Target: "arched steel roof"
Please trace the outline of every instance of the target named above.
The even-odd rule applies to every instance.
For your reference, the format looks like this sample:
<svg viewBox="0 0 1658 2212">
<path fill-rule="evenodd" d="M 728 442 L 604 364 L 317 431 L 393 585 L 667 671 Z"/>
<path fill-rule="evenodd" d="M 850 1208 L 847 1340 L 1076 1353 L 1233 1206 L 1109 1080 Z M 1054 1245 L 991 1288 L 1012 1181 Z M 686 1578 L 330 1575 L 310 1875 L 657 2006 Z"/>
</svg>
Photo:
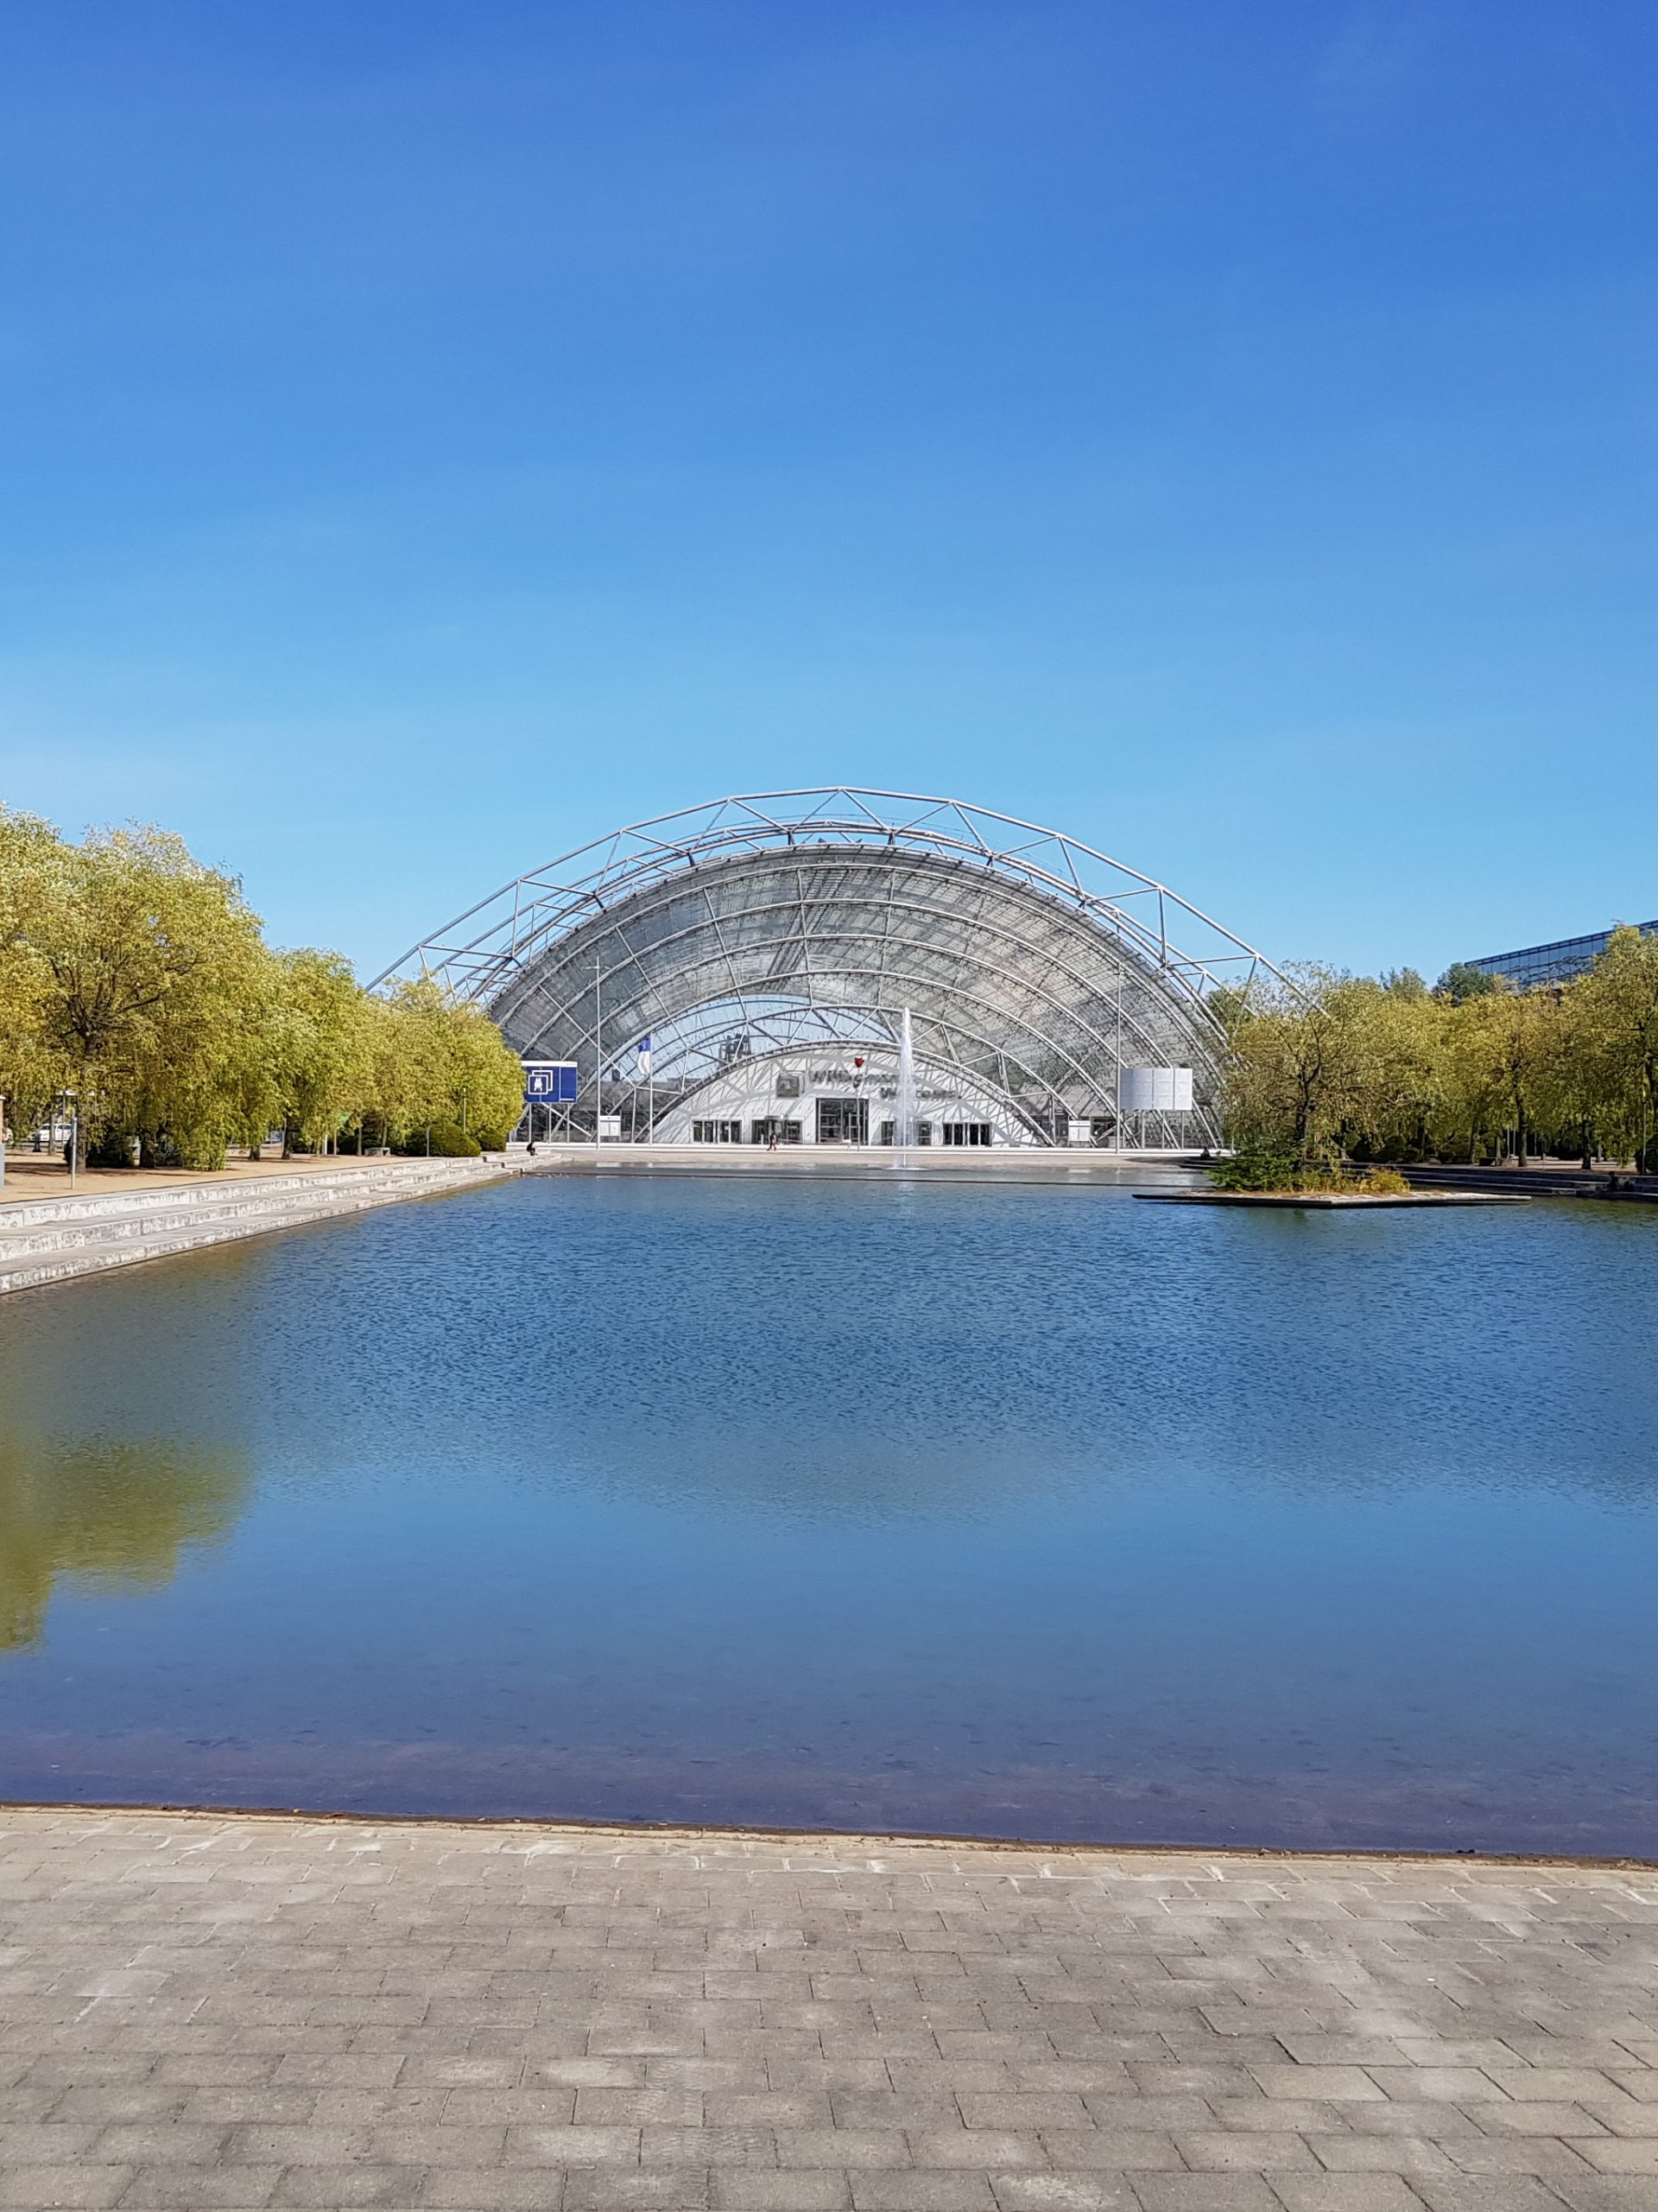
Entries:
<svg viewBox="0 0 1658 2212">
<path fill-rule="evenodd" d="M 586 1090 L 600 1043 L 606 1066 L 647 1033 L 655 1039 L 656 1081 L 686 1089 L 718 1072 L 734 1049 L 773 1051 L 815 1042 L 889 1041 L 902 1009 L 912 1010 L 917 1055 L 987 1083 L 1034 1127 L 1052 1112 L 1112 1111 L 1122 1064 L 1192 1065 L 1198 1073 L 1200 1134 L 1218 1134 L 1215 1065 L 1220 1034 L 1206 1000 L 1219 985 L 1243 991 L 1270 962 L 1165 885 L 1062 833 L 955 800 L 831 787 L 723 799 L 627 827 L 513 880 L 408 953 L 380 979 L 426 973 L 488 1009 L 521 1053 L 579 1062 Z"/>
</svg>

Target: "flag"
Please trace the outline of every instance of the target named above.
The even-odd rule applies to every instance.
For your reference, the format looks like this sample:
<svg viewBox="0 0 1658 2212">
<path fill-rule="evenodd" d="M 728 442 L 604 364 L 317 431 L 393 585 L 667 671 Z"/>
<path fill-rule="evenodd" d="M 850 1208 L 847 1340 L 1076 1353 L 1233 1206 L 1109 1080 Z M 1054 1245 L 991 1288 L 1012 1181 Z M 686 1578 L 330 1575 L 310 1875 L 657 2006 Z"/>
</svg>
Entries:
<svg viewBox="0 0 1658 2212">
<path fill-rule="evenodd" d="M 652 1050 L 650 1036 L 645 1035 L 639 1042 L 637 1048 L 637 1071 L 641 1080 L 649 1080 L 652 1069 Z"/>
</svg>

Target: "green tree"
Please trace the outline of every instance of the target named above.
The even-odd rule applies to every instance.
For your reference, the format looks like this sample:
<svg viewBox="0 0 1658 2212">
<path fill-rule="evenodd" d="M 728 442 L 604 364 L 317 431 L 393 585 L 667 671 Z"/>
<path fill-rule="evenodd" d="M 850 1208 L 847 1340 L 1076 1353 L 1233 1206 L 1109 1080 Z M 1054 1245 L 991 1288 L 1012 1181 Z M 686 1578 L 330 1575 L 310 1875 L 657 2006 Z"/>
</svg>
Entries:
<svg viewBox="0 0 1658 2212">
<path fill-rule="evenodd" d="M 263 1037 L 268 1000 L 268 959 L 257 923 L 233 879 L 196 863 L 176 836 L 153 828 L 92 833 L 81 846 L 60 847 L 50 887 L 20 934 L 40 983 L 36 1017 L 40 1036 L 79 1097 L 83 1118 L 136 1131 L 151 1151 L 203 1167 L 221 1163 L 226 1141 L 245 1118 L 245 1078 Z"/>
<path fill-rule="evenodd" d="M 1432 1149 L 1431 1129 L 1444 1093 L 1446 1041 L 1445 1006 L 1428 993 L 1420 976 L 1408 970 L 1384 978 L 1378 985 L 1360 979 L 1349 986 L 1353 1001 L 1351 1018 L 1360 1036 L 1359 1081 L 1345 1129 L 1349 1149 L 1388 1160 L 1421 1158 Z"/>
<path fill-rule="evenodd" d="M 499 1144 L 519 1115 L 521 1067 L 484 1013 L 452 998 L 432 979 L 398 986 L 385 998 L 364 992 L 339 954 L 309 949 L 272 954 L 236 880 L 195 861 L 178 839 L 155 828 L 92 833 L 76 846 L 40 819 L 0 808 L 0 1081 L 14 1127 L 28 1126 L 66 1088 L 77 1093 L 83 1129 L 111 1164 L 126 1157 L 135 1136 L 148 1163 L 218 1166 L 230 1142 L 256 1148 L 274 1122 L 282 1125 L 294 1148 L 326 1145 L 351 1124 L 385 1143 L 408 1138 L 414 1129 L 474 1131 Z"/>
<path fill-rule="evenodd" d="M 393 1142 L 415 1143 L 427 1127 L 464 1130 L 493 1145 L 503 1143 L 522 1111 L 522 1067 L 485 1014 L 449 994 L 435 979 L 426 977 L 397 984 L 385 998 L 372 1000 L 374 1026 L 368 1109 Z"/>
<path fill-rule="evenodd" d="M 1491 994 L 1478 994 L 1459 1001 L 1447 997 L 1443 1002 L 1446 1015 L 1440 1093 L 1432 1124 L 1434 1146 L 1442 1157 L 1477 1159 L 1503 1123 L 1504 1094 L 1502 1068 L 1492 1047 L 1492 1035 L 1482 1017 Z"/>
<path fill-rule="evenodd" d="M 1541 1111 L 1553 1135 L 1556 1150 L 1576 1151 L 1585 1169 L 1592 1167 L 1606 1107 L 1603 1074 L 1581 986 L 1576 982 L 1551 989 L 1547 1049 L 1538 1092 Z"/>
<path fill-rule="evenodd" d="M 1635 1157 L 1646 1173 L 1658 1173 L 1658 939 L 1630 927 L 1618 927 L 1592 972 L 1575 987 L 1586 1058 L 1596 1072 L 1603 1132 L 1618 1157 Z"/>
<path fill-rule="evenodd" d="M 518 1056 L 506 1044 L 495 1024 L 478 1007 L 452 1001 L 449 1007 L 449 1100 L 451 1119 L 493 1150 L 502 1147 L 522 1112 L 523 1070 Z"/>
<path fill-rule="evenodd" d="M 67 865 L 67 850 L 51 825 L 39 818 L 0 807 L 0 1093 L 8 1101 L 7 1120 L 17 1131 L 41 1119 L 52 1096 L 70 1081 L 68 1058 L 48 1034 L 45 1013 L 50 975 L 37 948 L 45 920 L 59 900 Z"/>
<path fill-rule="evenodd" d="M 1338 1159 L 1345 1130 L 1364 1108 L 1367 1076 L 1376 1043 L 1364 991 L 1352 978 L 1307 964 L 1294 970 L 1288 986 L 1261 990 L 1230 1040 L 1228 1139 L 1237 1148 L 1288 1156 L 1300 1163 Z"/>
<path fill-rule="evenodd" d="M 1483 1049 L 1501 1106 L 1504 1128 L 1512 1135 L 1515 1153 L 1521 1165 L 1527 1164 L 1536 1108 L 1546 1090 L 1553 1059 L 1557 1004 L 1548 994 L 1505 990 L 1464 1003 L 1477 1011 L 1468 1026 L 1471 1038 L 1479 1038 L 1475 1049 Z"/>
<path fill-rule="evenodd" d="M 336 953 L 302 948 L 276 955 L 276 986 L 270 1038 L 271 1119 L 283 1126 L 288 1150 L 320 1147 L 362 1112 L 370 1093 L 374 1072 L 372 1004 L 357 985 L 349 961 Z"/>
<path fill-rule="evenodd" d="M 1435 986 L 1435 992 L 1457 1005 L 1492 994 L 1501 987 L 1497 977 L 1465 962 L 1455 962 L 1443 973 Z"/>
<path fill-rule="evenodd" d="M 1390 995 L 1412 1003 L 1422 1001 L 1428 994 L 1427 984 L 1422 976 L 1412 967 L 1385 972 L 1380 979 L 1380 987 Z"/>
</svg>

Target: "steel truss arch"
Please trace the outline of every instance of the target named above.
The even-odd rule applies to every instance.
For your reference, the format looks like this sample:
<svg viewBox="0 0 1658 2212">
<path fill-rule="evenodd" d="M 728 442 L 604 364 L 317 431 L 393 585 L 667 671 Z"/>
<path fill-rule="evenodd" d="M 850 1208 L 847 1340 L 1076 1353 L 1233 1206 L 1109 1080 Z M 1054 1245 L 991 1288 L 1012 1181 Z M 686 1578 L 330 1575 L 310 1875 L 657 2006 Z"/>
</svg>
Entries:
<svg viewBox="0 0 1658 2212">
<path fill-rule="evenodd" d="M 611 1093 L 604 1067 L 646 1032 L 655 1041 L 655 1087 L 681 1099 L 705 1086 L 735 1051 L 891 1043 L 901 1008 L 913 1012 L 917 1060 L 957 1071 L 1040 1138 L 1067 1113 L 1115 1120 L 1123 1064 L 1193 1067 L 1198 1100 L 1186 1138 L 1212 1143 L 1218 1135 L 1219 1024 L 1211 1001 L 1219 988 L 1244 994 L 1273 964 L 1166 885 L 1061 833 L 952 799 L 829 787 L 724 799 L 630 827 L 517 878 L 408 953 L 376 982 L 424 973 L 488 1009 L 525 1055 L 577 1060 L 588 1114 Z M 595 988 L 606 1057 L 596 1066 Z"/>
</svg>

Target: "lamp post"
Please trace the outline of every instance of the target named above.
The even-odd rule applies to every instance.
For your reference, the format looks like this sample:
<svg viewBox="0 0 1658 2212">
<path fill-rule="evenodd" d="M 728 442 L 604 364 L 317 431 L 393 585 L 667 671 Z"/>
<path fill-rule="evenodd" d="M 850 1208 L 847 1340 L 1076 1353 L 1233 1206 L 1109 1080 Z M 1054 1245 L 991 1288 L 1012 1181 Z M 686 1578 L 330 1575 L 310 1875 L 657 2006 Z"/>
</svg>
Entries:
<svg viewBox="0 0 1658 2212">
<path fill-rule="evenodd" d="M 1123 1150 L 1122 1093 L 1123 1087 L 1123 1009 L 1121 954 L 1119 950 L 1116 975 L 1116 1021 L 1115 1087 L 1113 1097 L 1113 1128 L 1111 1149 L 1120 1153 Z"/>
<path fill-rule="evenodd" d="M 63 1094 L 70 1105 L 72 1127 L 69 1163 L 71 1191 L 76 1189 L 78 1176 L 79 1130 L 78 1093 L 75 1090 L 68 1090 Z"/>
<path fill-rule="evenodd" d="M 0 1188 L 4 1188 L 6 1169 L 6 1125 L 5 1116 L 8 1101 L 5 1094 L 0 1094 Z"/>
</svg>

